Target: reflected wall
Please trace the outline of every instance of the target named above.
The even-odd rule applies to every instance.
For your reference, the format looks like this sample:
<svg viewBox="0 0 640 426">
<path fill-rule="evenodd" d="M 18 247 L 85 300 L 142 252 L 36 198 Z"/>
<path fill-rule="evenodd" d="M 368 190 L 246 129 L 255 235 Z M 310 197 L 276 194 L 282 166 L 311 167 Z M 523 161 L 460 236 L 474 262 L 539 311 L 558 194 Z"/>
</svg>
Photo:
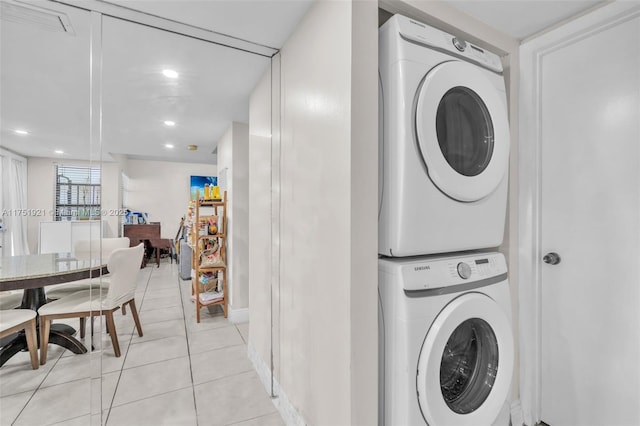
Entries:
<svg viewBox="0 0 640 426">
<path fill-rule="evenodd" d="M 0 177 L 2 185 L 2 250 L 0 257 L 34 256 L 63 252 L 62 259 L 74 258 L 73 245 L 79 240 L 97 241 L 122 236 L 125 210 L 148 211 L 150 220 L 161 224 L 161 237 L 174 239 L 189 200 L 189 175 L 217 175 L 217 143 L 234 124 L 249 122 L 249 97 L 257 81 L 270 65 L 269 53 L 258 55 L 197 36 L 187 26 L 183 35 L 172 22 L 171 31 L 162 28 L 162 19 L 149 24 L 149 18 L 130 10 L 90 11 L 55 2 L 23 3 L 3 2 L 0 47 L 1 60 L 0 105 Z M 50 343 L 46 363 L 36 370 L 31 369 L 25 352 L 16 354 L 0 368 L 0 392 L 3 423 L 42 424 L 73 420 L 86 424 L 106 424 L 111 403 L 117 399 L 117 381 L 126 357 L 116 358 L 102 318 L 96 317 L 92 332 L 87 322 L 86 335 L 80 339 L 78 319 L 58 321 L 73 329 L 74 336 L 88 351 L 79 355 Z M 248 209 L 248 198 L 229 196 L 230 239 L 248 251 L 248 231 L 242 223 Z M 88 193 L 79 187 L 92 185 L 90 181 L 74 182 L 71 175 L 58 172 L 63 165 L 97 171 L 100 183 Z M 132 331 L 131 317 L 115 318 L 121 348 L 142 343 Z M 231 145 L 227 172 L 231 179 L 235 170 L 248 173 L 247 155 L 235 156 Z M 76 213 L 57 221 L 61 208 L 85 208 L 89 213 Z M 229 284 L 245 296 L 249 282 L 234 281 L 232 270 Z M 99 243 L 90 256 L 105 264 L 108 260 Z M 104 280 L 93 278 L 99 289 L 104 298 L 109 293 Z M 75 229 L 90 224 L 82 233 L 65 226 L 68 218 Z M 178 79 L 166 76 L 167 69 L 177 71 Z M 5 409 L 12 400 L 20 400 L 13 410 Z M 87 209 L 88 197 L 95 203 L 95 209 Z M 61 188 L 76 185 L 75 194 Z M 186 320 L 191 321 L 196 312 L 188 312 Z M 22 402 L 19 395 L 34 395 Z"/>
</svg>

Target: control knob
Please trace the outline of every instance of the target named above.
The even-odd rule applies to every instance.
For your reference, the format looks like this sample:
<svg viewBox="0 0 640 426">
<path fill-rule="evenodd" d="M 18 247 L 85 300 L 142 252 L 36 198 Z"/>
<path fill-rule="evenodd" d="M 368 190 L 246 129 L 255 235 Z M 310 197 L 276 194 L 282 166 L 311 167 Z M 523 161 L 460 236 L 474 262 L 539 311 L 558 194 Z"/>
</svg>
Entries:
<svg viewBox="0 0 640 426">
<path fill-rule="evenodd" d="M 457 266 L 457 271 L 459 276 L 463 279 L 468 279 L 471 275 L 472 273 L 471 268 L 468 264 L 464 262 L 460 262 Z"/>
<path fill-rule="evenodd" d="M 457 48 L 455 49 L 460 50 L 458 51 L 463 52 L 466 50 L 467 44 L 463 39 L 460 39 L 456 37 L 452 40 L 453 45 Z"/>
</svg>

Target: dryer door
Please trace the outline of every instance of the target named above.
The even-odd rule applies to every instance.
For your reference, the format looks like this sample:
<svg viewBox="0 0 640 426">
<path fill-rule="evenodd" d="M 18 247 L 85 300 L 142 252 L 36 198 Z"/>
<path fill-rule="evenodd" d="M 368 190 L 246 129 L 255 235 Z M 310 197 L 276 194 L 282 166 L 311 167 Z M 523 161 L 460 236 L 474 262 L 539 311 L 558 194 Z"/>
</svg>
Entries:
<svg viewBox="0 0 640 426">
<path fill-rule="evenodd" d="M 415 115 L 416 136 L 430 179 L 446 195 L 458 201 L 471 202 L 484 198 L 497 188 L 507 171 L 509 151 L 509 137 L 508 118 L 503 92 L 499 92 L 482 70 L 466 62 L 451 61 L 439 64 L 426 75 L 418 90 Z"/>
<path fill-rule="evenodd" d="M 418 361 L 417 394 L 422 414 L 428 425 L 454 425 L 465 426 L 490 425 L 496 420 L 507 398 L 511 384 L 514 356 L 512 331 L 510 321 L 493 299 L 481 293 L 467 293 L 451 301 L 439 314 L 431 326 L 423 343 Z"/>
</svg>

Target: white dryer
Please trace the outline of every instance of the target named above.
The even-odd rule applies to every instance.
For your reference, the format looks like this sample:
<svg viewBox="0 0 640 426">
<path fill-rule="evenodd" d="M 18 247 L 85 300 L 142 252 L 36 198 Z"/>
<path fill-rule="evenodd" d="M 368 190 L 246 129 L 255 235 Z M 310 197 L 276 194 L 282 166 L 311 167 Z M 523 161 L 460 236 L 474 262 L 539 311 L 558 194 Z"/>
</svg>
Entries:
<svg viewBox="0 0 640 426">
<path fill-rule="evenodd" d="M 510 139 L 505 88 L 500 57 L 439 30 L 400 15 L 394 15 L 379 29 L 379 95 L 383 129 L 380 134 L 382 159 L 379 172 L 379 253 L 386 256 L 413 256 L 497 247 L 502 243 L 505 223 L 509 149 Z"/>
<path fill-rule="evenodd" d="M 379 399 L 379 424 L 389 426 L 449 426 L 484 426 L 509 424 L 510 391 L 514 362 L 514 348 L 511 321 L 510 297 L 505 259 L 500 253 L 477 253 L 452 257 L 436 256 L 403 259 L 383 258 L 379 259 Z"/>
</svg>

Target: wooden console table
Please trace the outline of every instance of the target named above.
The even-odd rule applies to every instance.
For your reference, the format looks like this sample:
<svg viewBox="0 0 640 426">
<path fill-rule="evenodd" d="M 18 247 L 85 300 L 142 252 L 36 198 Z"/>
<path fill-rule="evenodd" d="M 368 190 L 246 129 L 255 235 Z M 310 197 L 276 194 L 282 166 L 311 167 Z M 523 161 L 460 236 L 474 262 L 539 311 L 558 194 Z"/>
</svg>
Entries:
<svg viewBox="0 0 640 426">
<path fill-rule="evenodd" d="M 148 224 L 124 224 L 124 237 L 128 237 L 130 241 L 130 247 L 133 247 L 137 245 L 142 241 L 145 245 L 145 254 L 143 257 L 143 262 L 142 267 L 146 267 L 147 260 L 153 250 L 149 240 L 156 240 L 161 238 L 161 229 L 160 222 L 152 222 Z"/>
</svg>

